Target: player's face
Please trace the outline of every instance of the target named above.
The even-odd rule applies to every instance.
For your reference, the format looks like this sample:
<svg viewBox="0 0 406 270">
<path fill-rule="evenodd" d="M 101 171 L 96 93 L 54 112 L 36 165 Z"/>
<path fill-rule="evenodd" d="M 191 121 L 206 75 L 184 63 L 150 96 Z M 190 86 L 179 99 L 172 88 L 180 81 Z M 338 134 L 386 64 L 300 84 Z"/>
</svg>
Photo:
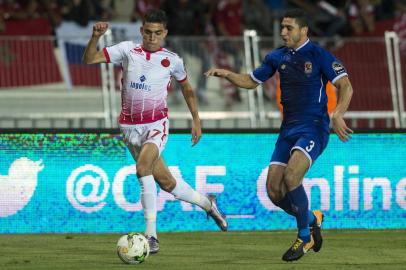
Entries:
<svg viewBox="0 0 406 270">
<path fill-rule="evenodd" d="M 281 25 L 281 36 L 284 42 L 287 47 L 295 49 L 301 46 L 307 39 L 307 27 L 300 27 L 296 22 L 294 18 L 283 18 Z"/>
<path fill-rule="evenodd" d="M 154 51 L 158 50 L 161 46 L 161 45 L 167 34 L 167 30 L 163 24 L 159 23 L 150 23 L 146 22 L 141 28 L 141 34 L 143 38 L 143 47 L 148 50 L 150 51 Z"/>
</svg>

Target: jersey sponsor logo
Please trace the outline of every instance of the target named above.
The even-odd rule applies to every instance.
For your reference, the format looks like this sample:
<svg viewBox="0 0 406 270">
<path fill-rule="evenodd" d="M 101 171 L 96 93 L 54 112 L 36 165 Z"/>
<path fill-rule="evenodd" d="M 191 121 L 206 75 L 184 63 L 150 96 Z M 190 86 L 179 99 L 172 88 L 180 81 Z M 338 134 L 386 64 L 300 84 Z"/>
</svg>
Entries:
<svg viewBox="0 0 406 270">
<path fill-rule="evenodd" d="M 337 75 L 344 73 L 345 73 L 345 69 L 342 64 L 336 61 L 332 63 L 332 67 L 334 71 L 336 74 Z"/>
<path fill-rule="evenodd" d="M 143 74 L 140 78 L 140 81 L 142 82 L 135 82 L 131 81 L 130 84 L 130 88 L 138 90 L 151 91 L 151 86 L 143 82 L 146 81 L 146 78 Z"/>
<path fill-rule="evenodd" d="M 304 72 L 307 74 L 311 74 L 312 72 L 312 62 L 308 61 L 304 63 Z"/>
<path fill-rule="evenodd" d="M 169 67 L 170 66 L 170 62 L 168 58 L 166 58 L 161 61 L 161 65 L 164 67 Z"/>
</svg>

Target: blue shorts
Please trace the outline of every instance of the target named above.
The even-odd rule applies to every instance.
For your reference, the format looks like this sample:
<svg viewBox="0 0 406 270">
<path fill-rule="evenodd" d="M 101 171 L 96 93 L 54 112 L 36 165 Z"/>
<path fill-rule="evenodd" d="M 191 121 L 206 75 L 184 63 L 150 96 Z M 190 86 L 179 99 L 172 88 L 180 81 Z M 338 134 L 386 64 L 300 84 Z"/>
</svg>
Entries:
<svg viewBox="0 0 406 270">
<path fill-rule="evenodd" d="M 329 137 L 329 132 L 325 131 L 327 130 L 321 126 L 313 125 L 315 126 L 283 127 L 276 143 L 274 151 L 271 160 L 271 164 L 287 165 L 292 152 L 296 149 L 302 151 L 306 155 L 310 162 L 310 166 L 321 154 L 326 147 L 328 143 Z"/>
</svg>

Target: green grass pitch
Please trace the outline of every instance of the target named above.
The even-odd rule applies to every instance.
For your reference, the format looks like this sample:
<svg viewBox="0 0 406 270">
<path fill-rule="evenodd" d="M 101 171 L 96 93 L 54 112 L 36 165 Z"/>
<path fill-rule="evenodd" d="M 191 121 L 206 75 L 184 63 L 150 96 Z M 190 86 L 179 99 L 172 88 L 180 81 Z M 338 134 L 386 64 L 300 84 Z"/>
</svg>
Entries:
<svg viewBox="0 0 406 270">
<path fill-rule="evenodd" d="M 229 270 L 266 269 L 299 269 L 303 270 L 314 269 L 327 269 L 331 270 L 340 269 L 406 269 L 406 230 L 323 230 L 324 244 L 322 249 L 319 253 L 309 252 L 297 262 L 288 263 L 281 261 L 281 256 L 294 240 L 295 236 L 295 231 L 271 231 L 221 232 L 167 233 L 159 234 L 161 250 L 158 254 L 152 255 L 143 263 L 139 265 L 124 265 L 116 255 L 115 246 L 120 234 L 46 234 L 26 235 L 22 234 L 0 235 L 0 270 L 29 269 L 51 269 L 55 270 L 76 269 L 90 270 L 117 269 L 144 269 L 181 270 L 185 269 L 196 270 L 218 270 L 225 269 Z"/>
</svg>

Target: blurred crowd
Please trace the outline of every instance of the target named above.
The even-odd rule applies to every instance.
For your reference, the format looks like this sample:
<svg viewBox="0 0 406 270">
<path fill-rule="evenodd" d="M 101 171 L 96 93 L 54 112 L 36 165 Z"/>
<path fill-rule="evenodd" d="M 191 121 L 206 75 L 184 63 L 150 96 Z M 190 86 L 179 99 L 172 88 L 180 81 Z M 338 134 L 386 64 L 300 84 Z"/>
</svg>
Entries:
<svg viewBox="0 0 406 270">
<path fill-rule="evenodd" d="M 162 8 L 169 14 L 169 30 L 172 35 L 205 35 L 210 27 L 213 26 L 216 34 L 228 36 L 240 36 L 244 28 L 255 29 L 262 35 L 271 35 L 273 31 L 273 21 L 279 19 L 285 9 L 292 8 L 300 8 L 308 12 L 311 25 L 312 34 L 318 36 L 358 35 L 367 32 L 373 32 L 376 21 L 394 18 L 399 15 L 406 12 L 406 0 L 344 0 L 340 1 L 332 0 L 214 0 L 0 0 L 0 32 L 4 30 L 7 21 L 14 20 L 24 20 L 36 18 L 43 18 L 48 20 L 52 27 L 57 27 L 62 21 L 73 21 L 81 25 L 87 25 L 89 21 L 137 21 L 141 20 L 146 11 L 153 8 Z"/>
<path fill-rule="evenodd" d="M 241 57 L 229 57 L 240 49 L 235 43 L 227 42 L 217 43 L 215 37 L 208 43 L 198 45 L 206 48 L 193 48 L 193 52 L 188 52 L 191 48 L 172 37 L 181 36 L 230 37 L 240 37 L 245 29 L 255 29 L 262 36 L 273 36 L 279 34 L 277 25 L 286 9 L 293 8 L 299 8 L 305 10 L 309 16 L 311 36 L 318 37 L 322 46 L 334 46 L 340 43 L 341 37 L 371 35 L 376 34 L 376 27 L 380 21 L 394 20 L 403 16 L 402 22 L 406 23 L 406 0 L 280 0 L 0 0 L 0 34 L 7 33 L 7 26 L 16 21 L 28 21 L 36 19 L 42 19 L 48 24 L 51 34 L 62 22 L 70 21 L 82 26 L 86 26 L 93 21 L 140 22 L 146 12 L 150 9 L 160 8 L 166 11 L 168 16 L 168 27 L 171 43 L 167 45 L 178 53 L 192 53 L 200 59 L 202 71 L 206 70 L 212 65 L 229 69 L 234 69 L 242 66 Z M 241 100 L 237 89 L 223 80 L 221 87 L 225 93 L 225 105 L 228 109 L 236 102 Z M 202 104 L 208 103 L 205 95 L 206 81 L 205 76 L 200 76 L 197 86 L 198 97 Z"/>
<path fill-rule="evenodd" d="M 313 34 L 319 36 L 331 36 L 343 34 L 359 34 L 365 32 L 373 32 L 376 21 L 395 17 L 400 14 L 406 12 L 406 0 L 345 0 L 341 1 L 331 0 L 230 0 L 113 0 L 0 0 L 0 31 L 4 30 L 5 24 L 8 20 L 23 20 L 42 17 L 47 19 L 55 27 L 63 21 L 73 21 L 81 25 L 86 25 L 91 20 L 112 21 L 116 20 L 123 21 L 140 21 L 147 10 L 153 8 L 160 8 L 166 10 L 169 16 L 169 28 L 172 35 L 204 35 L 208 24 L 213 24 L 218 35 L 240 36 L 244 28 L 255 29 L 263 35 L 271 35 L 273 30 L 272 21 L 279 18 L 286 8 L 301 8 L 308 12 L 312 27 Z"/>
</svg>

